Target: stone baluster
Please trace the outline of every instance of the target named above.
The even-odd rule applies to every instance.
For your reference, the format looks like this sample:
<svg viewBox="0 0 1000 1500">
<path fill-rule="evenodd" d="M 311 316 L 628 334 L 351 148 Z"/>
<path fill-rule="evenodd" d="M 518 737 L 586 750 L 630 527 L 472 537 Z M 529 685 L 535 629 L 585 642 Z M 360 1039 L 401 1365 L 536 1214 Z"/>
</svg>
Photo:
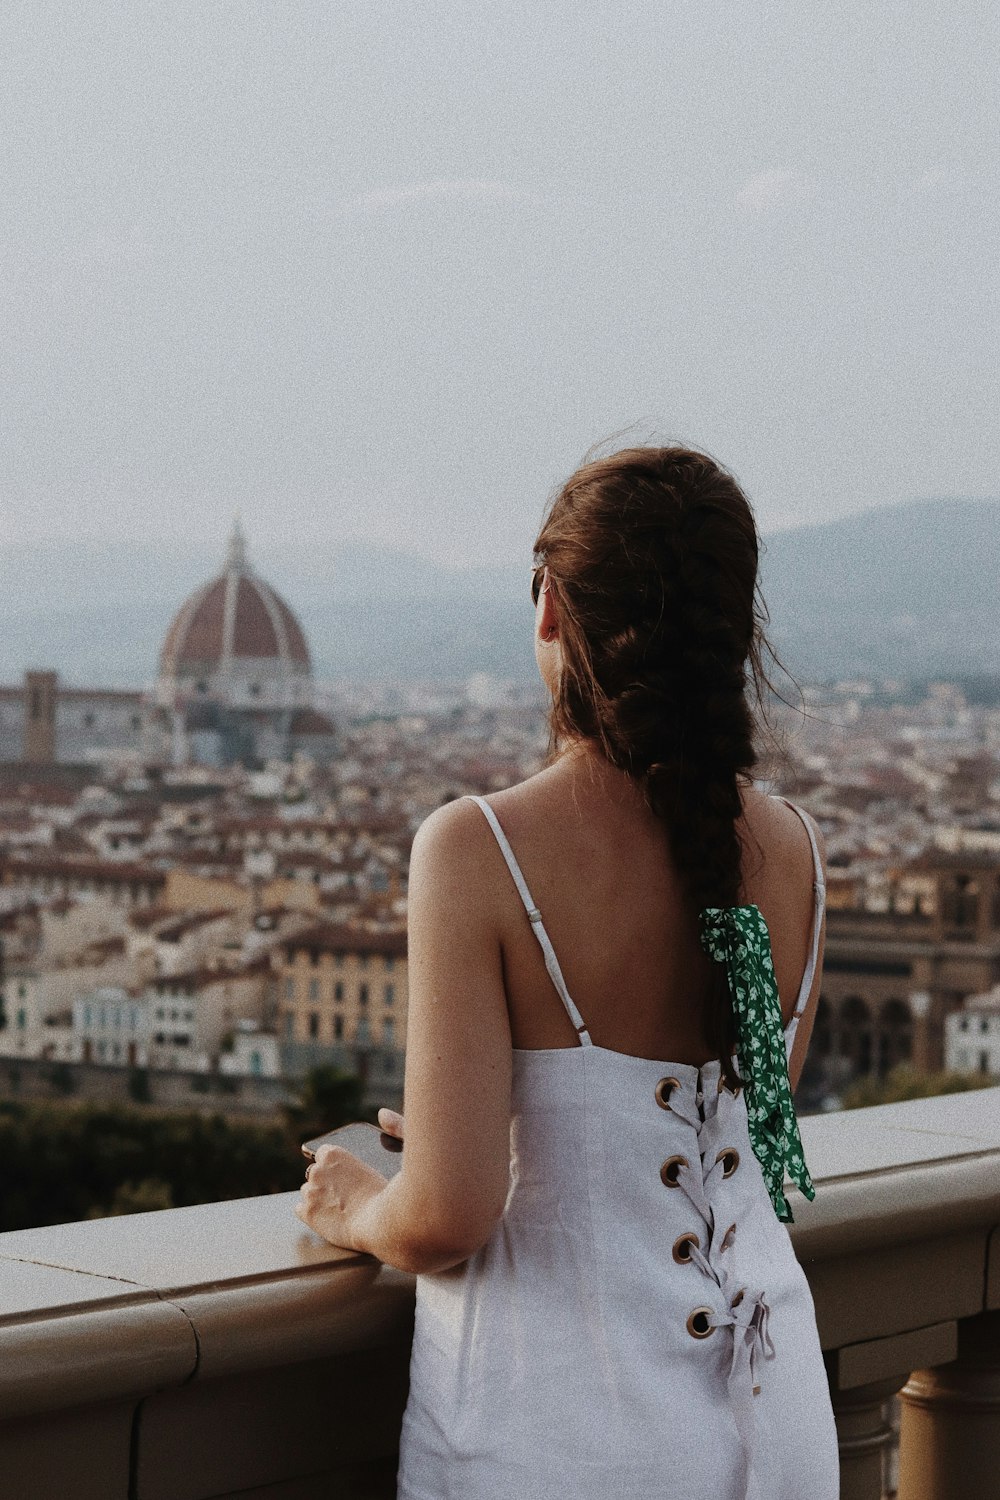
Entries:
<svg viewBox="0 0 1000 1500">
<path fill-rule="evenodd" d="M 882 1500 L 887 1454 L 894 1435 L 887 1413 L 887 1402 L 898 1390 L 901 1382 L 897 1376 L 831 1393 L 837 1426 L 841 1468 L 841 1500 Z"/>
<path fill-rule="evenodd" d="M 988 1311 L 958 1322 L 958 1357 L 949 1363 L 915 1371 L 901 1392 L 899 1500 L 967 1500 L 967 1496 L 996 1494 L 1000 1467 L 1000 1311 Z"/>
</svg>

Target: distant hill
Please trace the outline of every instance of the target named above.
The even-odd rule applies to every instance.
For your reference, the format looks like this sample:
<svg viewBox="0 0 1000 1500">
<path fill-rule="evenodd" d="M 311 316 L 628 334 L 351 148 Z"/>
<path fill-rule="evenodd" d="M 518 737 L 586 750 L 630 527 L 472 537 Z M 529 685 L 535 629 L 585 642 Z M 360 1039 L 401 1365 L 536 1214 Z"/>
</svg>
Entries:
<svg viewBox="0 0 1000 1500">
<path fill-rule="evenodd" d="M 772 534 L 766 540 L 761 574 L 776 646 L 797 676 L 957 674 L 1000 671 L 1000 501 L 920 500 Z M 311 643 L 317 674 L 324 678 L 464 677 L 478 670 L 528 680 L 534 675 L 527 563 L 451 570 L 412 555 L 355 542 L 327 552 L 296 547 L 255 548 L 251 537 L 252 560 L 298 612 Z M 94 547 L 76 542 L 0 553 L 0 681 L 16 681 L 26 665 L 52 665 L 68 682 L 141 686 L 154 676 L 157 653 L 172 614 L 189 592 L 213 571 L 217 561 L 185 542 L 141 552 L 123 545 Z"/>
<path fill-rule="evenodd" d="M 776 644 L 795 673 L 819 677 L 867 672 L 898 676 L 1000 671 L 1000 501 L 921 500 L 777 533 L 767 538 L 762 568 L 762 584 L 772 619 Z"/>
</svg>

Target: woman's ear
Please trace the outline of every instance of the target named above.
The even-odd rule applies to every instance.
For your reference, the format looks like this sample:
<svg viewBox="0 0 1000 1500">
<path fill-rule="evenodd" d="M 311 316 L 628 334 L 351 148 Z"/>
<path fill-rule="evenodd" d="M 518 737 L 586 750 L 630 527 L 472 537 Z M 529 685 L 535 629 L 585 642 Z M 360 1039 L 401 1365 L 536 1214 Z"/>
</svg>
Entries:
<svg viewBox="0 0 1000 1500">
<path fill-rule="evenodd" d="M 554 604 L 553 595 L 549 585 L 549 575 L 547 565 L 543 571 L 540 596 L 541 609 L 538 619 L 538 632 L 542 640 L 546 642 L 554 641 L 558 635 L 558 620 Z"/>
</svg>

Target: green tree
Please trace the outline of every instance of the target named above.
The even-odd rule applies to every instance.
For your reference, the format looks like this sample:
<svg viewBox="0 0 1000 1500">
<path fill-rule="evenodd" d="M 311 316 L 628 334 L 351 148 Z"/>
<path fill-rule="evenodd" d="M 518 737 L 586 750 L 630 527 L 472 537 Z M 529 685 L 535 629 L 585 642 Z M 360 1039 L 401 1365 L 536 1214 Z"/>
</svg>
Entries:
<svg viewBox="0 0 1000 1500">
<path fill-rule="evenodd" d="M 98 1209 L 89 1210 L 88 1217 L 117 1216 L 168 1209 L 174 1207 L 173 1195 L 170 1184 L 159 1178 L 149 1177 L 136 1182 L 127 1181 L 118 1185 L 106 1216 Z"/>
<path fill-rule="evenodd" d="M 285 1111 L 289 1131 L 298 1142 L 319 1135 L 343 1125 L 366 1118 L 362 1102 L 362 1084 L 359 1078 L 328 1065 L 313 1067 L 303 1078 L 295 1102 L 286 1106 Z"/>
<path fill-rule="evenodd" d="M 859 1079 L 847 1089 L 843 1097 L 842 1108 L 849 1109 L 975 1090 L 995 1085 L 998 1080 L 990 1075 L 943 1071 L 935 1072 L 920 1072 L 907 1063 L 899 1063 L 884 1078 L 868 1075 Z"/>
<path fill-rule="evenodd" d="M 65 1062 L 54 1064 L 48 1072 L 48 1081 L 51 1087 L 58 1093 L 65 1096 L 74 1093 L 76 1085 L 75 1076 L 71 1068 Z"/>
<path fill-rule="evenodd" d="M 282 1123 L 261 1124 L 192 1113 L 167 1113 L 148 1108 L 51 1101 L 26 1103 L 0 1102 L 0 1155 L 3 1189 L 0 1193 L 0 1230 L 18 1229 L 175 1204 L 181 1206 L 296 1189 L 302 1179 L 302 1160 Z"/>
<path fill-rule="evenodd" d="M 151 1099 L 151 1089 L 147 1069 L 133 1066 L 128 1075 L 128 1091 L 130 1099 L 136 1104 L 148 1104 Z"/>
</svg>

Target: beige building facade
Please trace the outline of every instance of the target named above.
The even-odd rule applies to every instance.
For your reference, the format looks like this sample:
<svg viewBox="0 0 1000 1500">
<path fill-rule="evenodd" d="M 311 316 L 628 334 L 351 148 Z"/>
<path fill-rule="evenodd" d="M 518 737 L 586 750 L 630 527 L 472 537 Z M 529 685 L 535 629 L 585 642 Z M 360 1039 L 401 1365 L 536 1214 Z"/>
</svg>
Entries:
<svg viewBox="0 0 1000 1500">
<path fill-rule="evenodd" d="M 407 992 L 406 934 L 401 929 L 374 931 L 354 928 L 344 924 L 321 923 L 302 932 L 275 950 L 273 961 L 279 1039 L 286 1043 L 313 1044 L 319 1047 L 378 1047 L 401 1052 L 405 1045 Z"/>
<path fill-rule="evenodd" d="M 930 886 L 932 898 L 919 903 L 890 901 L 889 910 L 877 912 L 847 907 L 828 911 L 822 991 L 810 1050 L 834 1087 L 871 1072 L 882 1076 L 896 1064 L 908 1060 L 919 1070 L 941 1070 L 946 1064 L 946 1021 L 970 996 L 984 993 L 1000 983 L 1000 859 L 984 853 L 957 854 L 934 852 L 900 877 L 918 876 Z"/>
</svg>

